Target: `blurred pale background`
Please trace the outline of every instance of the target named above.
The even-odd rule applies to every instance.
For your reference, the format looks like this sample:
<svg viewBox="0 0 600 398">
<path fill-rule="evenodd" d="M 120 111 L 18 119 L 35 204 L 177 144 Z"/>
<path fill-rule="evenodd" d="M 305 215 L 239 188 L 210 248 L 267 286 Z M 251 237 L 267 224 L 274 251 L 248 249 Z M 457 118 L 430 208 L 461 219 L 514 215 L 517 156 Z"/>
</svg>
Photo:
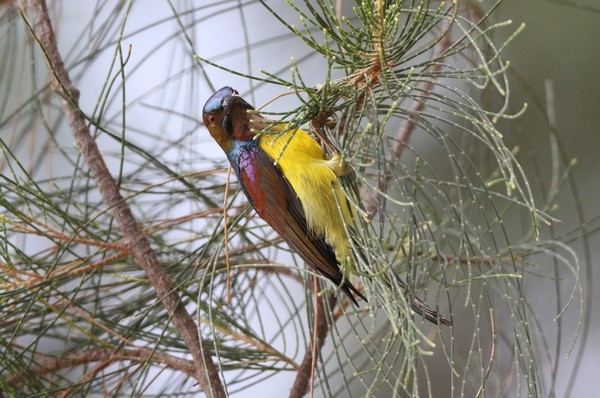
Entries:
<svg viewBox="0 0 600 398">
<path fill-rule="evenodd" d="M 577 187 L 577 197 L 570 188 L 562 190 L 558 215 L 562 222 L 555 227 L 556 237 L 580 228 L 581 221 L 576 214 L 576 199 L 582 203 L 585 220 L 591 220 L 600 214 L 600 156 L 600 42 L 600 7 L 596 11 L 562 5 L 544 0 L 505 0 L 492 19 L 499 21 L 511 19 L 515 26 L 526 22 L 526 29 L 511 44 L 505 56 L 527 87 L 515 80 L 512 86 L 513 106 L 519 107 L 519 101 L 529 103 L 529 110 L 504 133 L 509 146 L 518 145 L 524 149 L 518 157 L 527 169 L 531 166 L 537 167 L 542 180 L 550 180 L 552 165 L 548 153 L 551 149 L 544 116 L 535 106 L 532 97 L 537 97 L 543 106 L 547 105 L 548 87 L 552 88 L 556 130 L 567 156 L 578 160 L 573 172 Z M 594 220 L 588 227 L 592 261 L 587 262 L 583 244 L 577 240 L 568 242 L 580 255 L 582 279 L 588 304 L 592 304 L 589 335 L 582 335 L 569 359 L 564 356 L 574 333 L 577 313 L 568 314 L 563 321 L 561 359 L 559 364 L 556 396 L 594 396 L 597 392 L 596 376 L 600 374 L 600 303 L 596 289 L 592 297 L 589 288 L 600 285 L 600 272 L 596 265 L 600 259 L 600 234 L 593 232 L 599 223 Z M 167 98 L 153 98 L 152 87 L 160 84 L 175 71 L 196 66 L 190 61 L 189 44 L 180 40 L 154 50 L 156 46 L 176 31 L 175 21 L 123 38 L 123 46 L 133 45 L 129 68 L 140 67 L 127 79 L 127 95 L 130 102 L 139 97 L 144 104 L 162 104 Z M 213 89 L 198 81 L 196 86 L 179 86 L 175 79 L 169 106 L 186 115 L 191 119 L 167 117 L 158 110 L 147 107 L 132 107 L 127 116 L 129 124 L 145 129 L 155 126 L 172 140 L 181 135 L 192 148 L 179 148 L 173 151 L 174 162 L 181 158 L 181 169 L 201 170 L 203 165 L 194 163 L 194 152 L 214 153 L 219 161 L 224 161 L 220 150 L 203 130 L 196 136 L 190 137 L 188 133 L 196 128 L 201 106 Z M 242 23 L 248 24 L 251 43 L 287 32 L 269 14 L 257 4 L 246 8 L 247 14 L 241 19 L 238 9 L 225 13 L 229 24 L 215 18 L 202 25 L 194 39 L 196 53 L 204 57 L 229 65 L 245 64 L 246 56 L 242 50 L 246 39 L 240 34 Z M 242 72 L 257 74 L 259 69 L 277 70 L 285 67 L 291 56 L 300 59 L 310 52 L 306 47 L 283 40 L 264 47 L 257 47 L 251 58 L 251 69 Z M 88 2 L 68 2 L 63 2 L 59 27 L 60 49 L 66 53 L 80 38 L 80 34 L 94 11 Z M 129 17 L 126 34 L 172 14 L 166 1 L 136 2 Z M 94 69 L 82 71 L 74 67 L 72 74 L 84 73 L 79 81 L 83 109 L 93 109 L 104 81 L 94 78 Z M 245 391 L 243 396 L 287 396 L 294 374 L 288 374 L 269 381 L 269 390 L 266 395 L 263 384 Z M 251 83 L 242 78 L 208 67 L 207 71 L 214 82 L 219 82 L 219 86 L 230 85 L 247 92 Z M 544 308 L 546 297 L 530 283 L 528 296 L 536 308 Z M 260 104 L 272 96 L 269 89 L 261 89 L 251 101 Z M 317 84 L 323 76 L 320 61 L 314 59 L 314 80 Z M 567 390 L 571 372 L 577 365 L 579 372 L 572 389 Z M 57 139 L 71 146 L 70 133 L 64 130 Z M 108 110 L 118 113 L 120 105 L 117 97 Z M 100 58 L 94 65 L 101 72 L 105 66 Z M 554 334 L 549 331 L 552 352 L 556 341 Z M 111 49 L 103 55 L 108 63 L 113 54 Z M 290 13 L 283 3 L 280 7 L 283 13 Z M 532 172 L 528 175 L 534 182 L 537 176 Z M 150 53 L 152 60 L 140 59 Z M 93 36 L 78 43 L 80 47 Z M 586 347 L 578 357 L 583 342 Z M 310 57 L 302 62 L 310 65 Z M 435 391 L 442 397 L 444 391 Z"/>
</svg>

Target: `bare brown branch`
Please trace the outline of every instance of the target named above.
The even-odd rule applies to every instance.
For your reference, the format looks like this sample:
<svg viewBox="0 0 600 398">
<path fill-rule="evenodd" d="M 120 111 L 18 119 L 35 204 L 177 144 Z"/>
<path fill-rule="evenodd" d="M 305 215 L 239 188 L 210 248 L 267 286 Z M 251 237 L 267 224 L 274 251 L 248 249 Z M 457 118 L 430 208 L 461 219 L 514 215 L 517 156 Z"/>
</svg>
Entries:
<svg viewBox="0 0 600 398">
<path fill-rule="evenodd" d="M 68 300 L 62 299 L 57 300 L 65 307 L 50 304 L 46 299 L 40 300 L 55 312 L 66 310 L 109 333 L 133 348 L 122 348 L 118 350 L 101 347 L 87 350 L 60 358 L 40 359 L 40 365 L 31 366 L 28 370 L 8 376 L 8 383 L 17 387 L 25 380 L 25 373 L 32 373 L 42 376 L 52 374 L 64 369 L 69 369 L 84 365 L 98 363 L 79 378 L 73 386 L 94 378 L 96 374 L 115 362 L 124 361 L 129 361 L 141 363 L 150 362 L 166 365 L 172 369 L 187 373 L 191 378 L 196 378 L 196 368 L 193 361 L 181 358 L 159 351 L 138 346 L 135 342 L 118 333 L 97 319 L 88 315 L 85 311 L 70 305 Z M 73 390 L 73 387 L 65 389 L 61 395 L 67 397 Z"/>
<path fill-rule="evenodd" d="M 325 339 L 329 330 L 327 319 L 326 311 L 330 311 L 335 305 L 337 298 L 333 295 L 327 295 L 328 305 L 324 306 L 324 298 L 316 294 L 319 289 L 315 289 L 316 303 L 316 320 L 314 326 L 315 341 L 312 347 L 308 347 L 299 368 L 297 372 L 296 378 L 290 392 L 290 398 L 301 398 L 307 393 L 315 365 L 315 361 L 325 342 Z"/>
<path fill-rule="evenodd" d="M 75 353 L 63 358 L 55 358 L 44 360 L 38 365 L 31 367 L 28 372 L 41 376 L 52 374 L 62 370 L 69 369 L 84 365 L 88 365 L 94 363 L 99 363 L 88 372 L 90 376 L 105 368 L 113 363 L 123 361 L 129 361 L 143 363 L 149 361 L 159 364 L 165 365 L 172 369 L 185 373 L 191 377 L 195 378 L 195 365 L 193 361 L 181 358 L 161 352 L 148 350 L 139 348 L 137 349 L 124 348 L 117 351 L 107 348 L 94 348 L 79 353 Z M 8 384 L 17 385 L 22 381 L 24 376 L 20 374 L 15 374 L 8 377 Z"/>
<path fill-rule="evenodd" d="M 25 11 L 21 8 L 24 21 L 30 28 L 46 59 L 51 77 L 51 84 L 61 99 L 61 106 L 79 149 L 89 168 L 107 206 L 112 209 L 113 215 L 121 230 L 130 252 L 137 264 L 143 269 L 165 308 L 172 317 L 174 324 L 181 335 L 192 355 L 196 369 L 195 376 L 208 397 L 226 397 L 221 381 L 219 373 L 208 350 L 200 340 L 196 324 L 185 308 L 180 303 L 180 297 L 169 277 L 166 275 L 141 228 L 135 219 L 128 204 L 123 200 L 116 182 L 112 177 L 90 132 L 84 115 L 78 106 L 79 92 L 72 82 L 57 47 L 56 38 L 49 18 L 47 6 L 44 0 L 26 0 L 27 12 L 31 22 L 25 16 Z"/>
</svg>

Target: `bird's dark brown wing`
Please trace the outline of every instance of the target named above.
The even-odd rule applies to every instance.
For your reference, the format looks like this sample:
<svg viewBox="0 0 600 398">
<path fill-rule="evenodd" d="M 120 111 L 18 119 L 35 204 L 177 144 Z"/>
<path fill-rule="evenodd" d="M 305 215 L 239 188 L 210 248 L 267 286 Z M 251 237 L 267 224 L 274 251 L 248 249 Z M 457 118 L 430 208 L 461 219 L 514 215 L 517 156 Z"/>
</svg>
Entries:
<svg viewBox="0 0 600 398">
<path fill-rule="evenodd" d="M 236 173 L 245 193 L 256 211 L 289 245 L 307 264 L 341 288 L 356 305 L 357 303 L 352 293 L 353 292 L 366 301 L 365 297 L 348 281 L 344 278 L 332 247 L 328 245 L 324 238 L 309 232 L 302 205 L 291 186 L 268 156 L 258 148 L 253 146 L 249 146 L 240 151 Z"/>
</svg>

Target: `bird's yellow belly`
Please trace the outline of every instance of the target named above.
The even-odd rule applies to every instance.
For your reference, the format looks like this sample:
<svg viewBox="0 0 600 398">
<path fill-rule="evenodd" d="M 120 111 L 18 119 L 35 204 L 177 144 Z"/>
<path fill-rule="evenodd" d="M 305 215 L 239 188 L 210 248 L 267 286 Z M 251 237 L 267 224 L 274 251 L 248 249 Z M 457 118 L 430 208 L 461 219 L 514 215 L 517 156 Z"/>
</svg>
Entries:
<svg viewBox="0 0 600 398">
<path fill-rule="evenodd" d="M 349 243 L 343 223 L 342 213 L 347 222 L 350 218 L 350 212 L 337 177 L 332 168 L 331 162 L 324 158 L 321 148 L 311 136 L 302 130 L 298 130 L 279 135 L 263 135 L 260 139 L 259 146 L 280 168 L 284 176 L 290 184 L 303 205 L 309 231 L 317 236 L 324 236 L 327 242 L 332 245 L 340 263 L 349 255 Z"/>
</svg>

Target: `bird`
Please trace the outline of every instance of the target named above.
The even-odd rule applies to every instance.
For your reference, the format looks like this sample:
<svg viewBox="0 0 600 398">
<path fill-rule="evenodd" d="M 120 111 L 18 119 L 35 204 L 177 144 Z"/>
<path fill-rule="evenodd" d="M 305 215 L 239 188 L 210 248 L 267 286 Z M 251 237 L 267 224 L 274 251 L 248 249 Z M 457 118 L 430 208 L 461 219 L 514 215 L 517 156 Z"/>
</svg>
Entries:
<svg viewBox="0 0 600 398">
<path fill-rule="evenodd" d="M 307 265 L 339 287 L 352 303 L 358 306 L 356 296 L 367 302 L 366 297 L 348 279 L 343 270 L 351 261 L 351 244 L 344 225 L 349 225 L 354 214 L 344 196 L 339 178 L 350 170 L 339 154 L 325 156 L 319 143 L 309 134 L 300 128 L 290 129 L 286 123 L 272 121 L 262 116 L 231 87 L 226 86 L 214 93 L 205 103 L 202 113 L 203 122 L 212 137 L 225 152 L 243 192 L 258 215 L 279 234 Z M 448 321 L 415 296 L 411 304 L 413 309 L 432 323 L 450 325 Z"/>
</svg>

